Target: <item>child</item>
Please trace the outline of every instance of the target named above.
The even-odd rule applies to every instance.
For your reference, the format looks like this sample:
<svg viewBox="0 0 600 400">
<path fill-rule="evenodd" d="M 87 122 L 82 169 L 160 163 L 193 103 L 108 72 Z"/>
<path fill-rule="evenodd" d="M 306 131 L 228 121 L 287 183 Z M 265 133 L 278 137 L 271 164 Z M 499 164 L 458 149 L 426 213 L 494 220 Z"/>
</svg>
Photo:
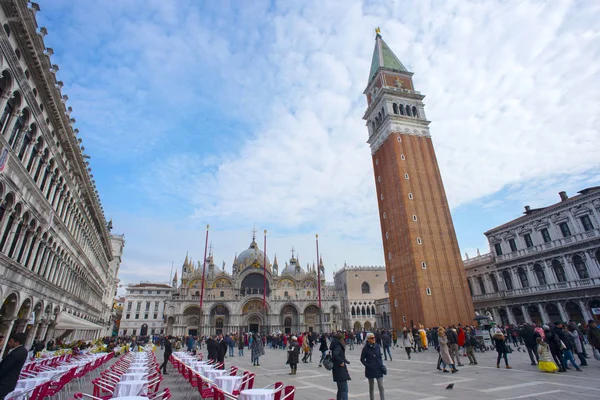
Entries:
<svg viewBox="0 0 600 400">
<path fill-rule="evenodd" d="M 541 371 L 553 373 L 557 371 L 558 369 L 557 365 L 552 361 L 552 357 L 547 343 L 545 343 L 541 337 L 537 337 L 536 340 L 538 346 L 537 350 L 539 357 L 538 367 Z"/>
</svg>

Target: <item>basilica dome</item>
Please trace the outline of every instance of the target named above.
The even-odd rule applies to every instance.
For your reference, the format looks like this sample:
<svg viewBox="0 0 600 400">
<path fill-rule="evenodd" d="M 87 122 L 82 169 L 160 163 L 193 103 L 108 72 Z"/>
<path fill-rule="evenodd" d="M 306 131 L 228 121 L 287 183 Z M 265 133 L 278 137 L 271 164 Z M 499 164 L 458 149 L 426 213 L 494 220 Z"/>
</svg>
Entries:
<svg viewBox="0 0 600 400">
<path fill-rule="evenodd" d="M 237 258 L 238 264 L 244 266 L 250 266 L 256 263 L 258 263 L 262 269 L 262 267 L 265 259 L 264 252 L 258 248 L 258 245 L 253 238 L 249 248 L 240 253 Z M 268 257 L 266 257 L 267 270 L 270 270 L 270 261 Z"/>
<path fill-rule="evenodd" d="M 290 263 L 286 265 L 281 274 L 282 275 L 296 275 L 303 274 L 305 273 L 304 269 L 300 266 L 298 260 L 292 256 L 291 260 L 290 258 Z"/>
</svg>

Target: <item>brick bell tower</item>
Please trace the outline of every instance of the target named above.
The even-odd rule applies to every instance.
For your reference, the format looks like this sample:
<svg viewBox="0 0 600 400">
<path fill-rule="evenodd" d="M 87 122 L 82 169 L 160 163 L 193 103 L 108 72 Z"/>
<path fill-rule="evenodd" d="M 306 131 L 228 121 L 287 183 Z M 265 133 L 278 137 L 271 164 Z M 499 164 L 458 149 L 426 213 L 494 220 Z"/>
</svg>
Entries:
<svg viewBox="0 0 600 400">
<path fill-rule="evenodd" d="M 473 321 L 474 310 L 455 232 L 424 109 L 424 96 L 413 87 L 412 74 L 403 65 L 384 41 L 378 28 L 367 88 L 364 93 L 367 98 L 368 107 L 363 118 L 367 121 L 376 186 L 389 290 L 390 302 L 394 328 L 399 329 L 405 326 L 422 324 L 429 327 L 462 323 L 469 324 Z"/>
</svg>

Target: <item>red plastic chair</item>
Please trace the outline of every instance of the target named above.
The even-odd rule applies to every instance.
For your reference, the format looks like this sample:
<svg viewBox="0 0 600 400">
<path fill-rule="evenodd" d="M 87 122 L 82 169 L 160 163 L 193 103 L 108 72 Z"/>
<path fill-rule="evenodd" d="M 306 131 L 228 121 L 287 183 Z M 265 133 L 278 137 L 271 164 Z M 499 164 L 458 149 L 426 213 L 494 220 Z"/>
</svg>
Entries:
<svg viewBox="0 0 600 400">
<path fill-rule="evenodd" d="M 235 396 L 239 396 L 240 392 L 244 390 L 245 390 L 250 378 L 249 375 L 250 375 L 249 371 L 244 371 L 243 376 L 242 382 L 240 387 L 239 390 L 235 390 L 231 393 Z"/>
<path fill-rule="evenodd" d="M 294 397 L 296 389 L 294 386 L 286 386 L 284 389 L 284 396 L 279 400 L 294 400 Z"/>
<path fill-rule="evenodd" d="M 229 375 L 232 376 L 236 376 L 238 371 L 238 367 L 232 366 L 230 369 Z"/>
</svg>

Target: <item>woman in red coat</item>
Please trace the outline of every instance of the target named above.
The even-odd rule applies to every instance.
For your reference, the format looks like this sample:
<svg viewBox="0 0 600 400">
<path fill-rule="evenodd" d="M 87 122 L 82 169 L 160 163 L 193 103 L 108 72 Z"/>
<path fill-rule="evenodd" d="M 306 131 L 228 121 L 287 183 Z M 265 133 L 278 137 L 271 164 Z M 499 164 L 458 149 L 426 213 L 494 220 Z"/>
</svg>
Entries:
<svg viewBox="0 0 600 400">
<path fill-rule="evenodd" d="M 459 327 L 458 332 L 457 341 L 459 348 L 465 348 L 466 336 L 466 334 L 462 327 Z"/>
</svg>

